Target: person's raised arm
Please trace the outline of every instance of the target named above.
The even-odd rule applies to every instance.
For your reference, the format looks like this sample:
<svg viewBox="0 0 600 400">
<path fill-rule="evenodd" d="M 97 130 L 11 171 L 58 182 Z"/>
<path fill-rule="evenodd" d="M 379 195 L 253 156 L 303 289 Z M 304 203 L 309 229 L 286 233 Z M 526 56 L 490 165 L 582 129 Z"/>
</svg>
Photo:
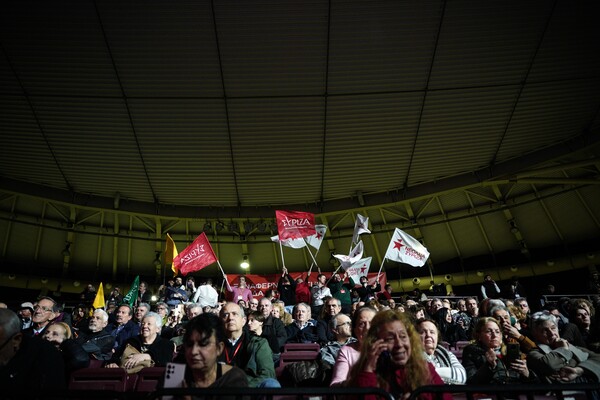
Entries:
<svg viewBox="0 0 600 400">
<path fill-rule="evenodd" d="M 233 290 L 230 285 L 228 281 L 227 276 L 224 272 L 223 274 L 223 278 L 225 282 L 227 290 L 230 292 L 234 291 Z"/>
</svg>

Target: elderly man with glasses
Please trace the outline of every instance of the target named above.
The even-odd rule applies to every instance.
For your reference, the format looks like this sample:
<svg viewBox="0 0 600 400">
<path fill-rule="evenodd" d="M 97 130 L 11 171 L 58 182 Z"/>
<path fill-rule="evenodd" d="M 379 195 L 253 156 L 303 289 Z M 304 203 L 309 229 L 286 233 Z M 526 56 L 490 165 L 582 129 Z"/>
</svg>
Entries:
<svg viewBox="0 0 600 400">
<path fill-rule="evenodd" d="M 320 351 L 322 360 L 329 365 L 333 366 L 340 350 L 344 346 L 355 342 L 358 340 L 352 336 L 352 320 L 345 314 L 339 313 L 330 320 L 328 325 L 330 331 L 335 335 L 335 340 L 327 343 Z"/>
<path fill-rule="evenodd" d="M 49 297 L 42 297 L 33 305 L 32 326 L 24 330 L 23 329 L 23 334 L 30 337 L 35 336 L 42 336 L 47 326 L 60 314 L 60 310 L 55 300 Z"/>
</svg>

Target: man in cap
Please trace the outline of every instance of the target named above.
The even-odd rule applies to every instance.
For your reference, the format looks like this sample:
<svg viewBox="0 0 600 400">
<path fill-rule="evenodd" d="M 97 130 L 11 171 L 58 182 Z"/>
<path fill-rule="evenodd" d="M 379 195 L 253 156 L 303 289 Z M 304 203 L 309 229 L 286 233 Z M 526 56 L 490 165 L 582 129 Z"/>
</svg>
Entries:
<svg viewBox="0 0 600 400">
<path fill-rule="evenodd" d="M 33 304 L 30 302 L 25 302 L 20 305 L 18 312 L 19 318 L 21 322 L 21 329 L 24 330 L 32 326 L 33 322 L 32 320 L 33 310 Z"/>
</svg>

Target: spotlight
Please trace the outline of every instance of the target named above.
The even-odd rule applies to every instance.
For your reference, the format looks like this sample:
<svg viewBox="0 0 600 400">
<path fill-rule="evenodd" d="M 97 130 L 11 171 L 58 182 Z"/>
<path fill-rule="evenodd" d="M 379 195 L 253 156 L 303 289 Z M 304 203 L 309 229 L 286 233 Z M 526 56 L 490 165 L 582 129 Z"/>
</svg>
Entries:
<svg viewBox="0 0 600 400">
<path fill-rule="evenodd" d="M 219 221 L 219 222 L 216 223 L 216 231 L 219 232 L 223 231 L 225 227 L 225 224 Z"/>
<path fill-rule="evenodd" d="M 547 260 L 547 265 L 551 267 L 555 265 L 555 264 L 554 260 Z"/>
<path fill-rule="evenodd" d="M 9 274 L 8 277 L 9 281 L 10 279 L 11 281 L 16 279 L 16 275 L 14 274 Z"/>
<path fill-rule="evenodd" d="M 509 222 L 510 228 L 510 232 L 514 234 L 515 234 L 519 232 L 519 230 L 516 225 L 516 222 L 514 220 L 510 220 Z"/>
<path fill-rule="evenodd" d="M 254 226 L 252 222 L 249 221 L 244 223 L 244 228 L 245 232 L 251 232 L 254 228 Z"/>
<path fill-rule="evenodd" d="M 421 281 L 420 278 L 416 277 L 414 279 L 413 277 L 412 283 L 413 281 L 413 285 L 417 286 L 419 285 Z"/>
<path fill-rule="evenodd" d="M 265 232 L 267 228 L 267 224 L 265 222 L 261 221 L 257 226 L 258 230 L 261 232 Z"/>
<path fill-rule="evenodd" d="M 212 224 L 210 222 L 206 222 L 204 225 L 203 230 L 206 233 L 211 232 L 212 230 Z"/>
<path fill-rule="evenodd" d="M 448 275 L 445 275 L 444 279 L 448 282 L 452 281 L 453 278 L 451 274 L 446 274 Z"/>
<path fill-rule="evenodd" d="M 482 277 L 484 276 L 484 272 L 480 270 L 476 272 L 477 276 Z"/>
<path fill-rule="evenodd" d="M 155 253 L 155 258 L 153 262 L 154 265 L 157 266 L 161 265 L 160 257 L 160 253 L 161 252 L 157 251 Z"/>
<path fill-rule="evenodd" d="M 74 281 L 73 284 L 74 287 L 78 287 L 80 286 L 80 282 L 78 281 Z"/>
<path fill-rule="evenodd" d="M 589 260 L 593 260 L 595 258 L 595 254 L 593 253 L 587 253 L 586 258 Z"/>
<path fill-rule="evenodd" d="M 233 221 L 228 224 L 228 230 L 231 232 L 237 232 L 239 231 L 239 227 L 237 223 Z"/>
<path fill-rule="evenodd" d="M 43 284 L 47 284 L 48 282 L 48 278 L 45 278 L 45 277 L 41 279 L 41 281 Z"/>
<path fill-rule="evenodd" d="M 516 272 L 518 271 L 518 267 L 516 266 L 511 266 L 510 269 L 512 272 Z"/>
<path fill-rule="evenodd" d="M 249 262 L 248 257 L 249 256 L 245 255 L 243 257 L 242 263 L 241 261 L 240 267 L 243 269 L 248 269 L 250 265 Z"/>
<path fill-rule="evenodd" d="M 110 283 L 106 283 L 105 287 L 107 288 L 105 289 L 110 289 L 112 288 L 112 284 Z"/>
</svg>

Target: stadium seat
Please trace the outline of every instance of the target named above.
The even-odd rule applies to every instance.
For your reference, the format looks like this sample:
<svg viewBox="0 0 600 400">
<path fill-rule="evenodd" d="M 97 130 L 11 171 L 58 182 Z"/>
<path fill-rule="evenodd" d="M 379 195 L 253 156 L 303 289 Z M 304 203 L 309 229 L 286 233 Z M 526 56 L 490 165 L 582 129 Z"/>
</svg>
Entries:
<svg viewBox="0 0 600 400">
<path fill-rule="evenodd" d="M 319 352 L 321 346 L 317 343 L 288 343 L 284 345 L 284 352 L 299 351 L 310 351 Z"/>
<path fill-rule="evenodd" d="M 124 392 L 127 390 L 128 382 L 128 375 L 125 369 L 121 368 L 85 368 L 73 372 L 70 377 L 68 388 L 70 390 L 84 390 L 88 391 L 93 390 L 104 390 L 120 392 Z M 134 374 L 132 379 L 137 379 L 137 376 Z"/>
<path fill-rule="evenodd" d="M 156 390 L 160 381 L 162 380 L 164 375 L 165 369 L 164 367 L 148 367 L 141 370 L 137 375 L 138 377 L 135 389 L 136 392 L 151 392 Z"/>
</svg>

